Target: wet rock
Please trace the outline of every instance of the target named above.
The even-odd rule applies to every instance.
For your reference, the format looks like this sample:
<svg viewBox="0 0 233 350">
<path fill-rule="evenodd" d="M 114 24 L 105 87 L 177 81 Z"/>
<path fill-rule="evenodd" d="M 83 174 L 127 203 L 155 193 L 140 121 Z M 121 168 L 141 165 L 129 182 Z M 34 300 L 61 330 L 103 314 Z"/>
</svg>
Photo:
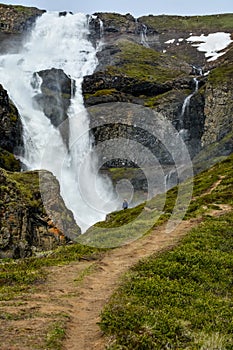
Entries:
<svg viewBox="0 0 233 350">
<path fill-rule="evenodd" d="M 59 69 L 51 68 L 53 69 L 44 70 L 33 74 L 32 86 L 36 88 L 40 85 L 41 92 L 35 95 L 34 99 L 38 106 L 45 114 L 50 120 L 52 124 L 56 127 L 60 126 L 60 130 L 63 138 L 66 144 L 68 144 L 69 128 L 69 124 L 67 121 L 62 128 L 62 123 L 68 119 L 68 109 L 70 106 L 71 97 L 74 92 L 75 88 L 71 79 L 65 74 L 63 70 Z M 38 81 L 38 75 L 42 80 L 41 85 Z"/>
</svg>

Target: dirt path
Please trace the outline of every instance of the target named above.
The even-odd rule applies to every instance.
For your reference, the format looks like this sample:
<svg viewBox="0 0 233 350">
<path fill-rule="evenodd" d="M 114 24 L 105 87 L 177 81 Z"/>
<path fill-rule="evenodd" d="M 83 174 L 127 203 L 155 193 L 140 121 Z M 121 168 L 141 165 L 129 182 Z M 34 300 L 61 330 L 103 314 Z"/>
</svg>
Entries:
<svg viewBox="0 0 233 350">
<path fill-rule="evenodd" d="M 191 221 L 184 221 L 170 234 L 165 233 L 163 228 L 159 228 L 150 235 L 138 240 L 133 243 L 116 249 L 107 253 L 102 260 L 96 263 L 94 267 L 95 271 L 86 277 L 78 288 L 79 298 L 75 297 L 69 298 L 69 302 L 72 312 L 72 317 L 70 322 L 64 347 L 65 350 L 103 350 L 106 342 L 97 324 L 100 319 L 99 315 L 101 311 L 116 287 L 119 285 L 120 277 L 127 269 L 138 261 L 138 260 L 165 249 L 173 245 L 194 226 L 198 223 L 196 219 Z M 64 267 L 63 272 L 67 281 L 68 274 L 71 284 L 74 276 L 75 265 L 67 271 L 68 267 Z M 50 281 L 51 285 L 55 283 L 57 288 L 62 281 L 61 274 L 59 280 Z"/>
</svg>

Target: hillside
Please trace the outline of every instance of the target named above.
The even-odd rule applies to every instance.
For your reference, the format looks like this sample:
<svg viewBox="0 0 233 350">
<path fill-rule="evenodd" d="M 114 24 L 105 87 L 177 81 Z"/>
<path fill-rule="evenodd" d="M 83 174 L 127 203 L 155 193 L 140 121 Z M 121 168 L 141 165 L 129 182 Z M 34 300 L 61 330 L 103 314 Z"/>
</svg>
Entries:
<svg viewBox="0 0 233 350">
<path fill-rule="evenodd" d="M 208 161 L 208 151 L 211 147 L 211 158 L 217 158 L 222 154 L 226 155 L 232 153 L 232 122 L 231 118 L 232 108 L 232 47 L 231 39 L 232 31 L 232 14 L 209 16 L 156 16 L 150 15 L 135 19 L 130 14 L 124 15 L 105 13 L 96 13 L 97 18 L 91 22 L 93 27 L 92 40 L 99 42 L 101 35 L 103 42 L 98 56 L 99 64 L 94 74 L 83 79 L 83 90 L 86 106 L 89 107 L 91 117 L 96 121 L 103 114 L 106 121 L 112 120 L 112 115 L 106 111 L 110 103 L 118 105 L 115 102 L 125 102 L 148 107 L 161 114 L 167 118 L 183 137 L 192 159 L 200 154 Z M 215 56 L 215 50 L 202 49 L 200 44 L 208 38 L 212 40 L 219 32 L 229 37 L 228 45 L 217 50 L 219 57 Z M 93 132 L 97 143 L 113 136 L 108 129 L 103 138 L 101 130 L 93 128 Z M 187 108 L 183 111 L 184 100 L 192 93 Z M 103 30 L 102 34 L 97 30 L 100 19 L 103 23 Z M 132 130 L 128 127 L 128 137 L 131 138 Z M 197 42 L 192 42 L 192 38 L 196 38 Z M 166 164 L 166 158 L 161 162 Z M 227 135 L 231 137 L 224 140 Z M 215 47 L 219 46 L 215 41 Z"/>
<path fill-rule="evenodd" d="M 216 345 L 227 348 L 231 343 L 230 335 L 232 312 L 230 305 L 232 301 L 232 224 L 233 156 L 195 177 L 193 197 L 185 218 L 170 235 L 165 231 L 165 226 L 171 215 L 176 189 L 169 190 L 166 197 L 166 205 L 163 216 L 145 236 L 135 242 L 110 250 L 99 249 L 77 244 L 62 247 L 40 259 L 30 258 L 18 260 L 2 260 L 0 265 L 1 333 L 0 337 L 3 350 L 13 347 L 17 350 L 36 348 L 61 349 L 65 348 L 72 349 L 79 345 L 79 349 L 98 349 L 122 347 L 129 348 L 156 349 L 166 345 L 194 349 L 203 346 L 207 349 L 212 349 Z M 112 228 L 137 216 L 141 207 L 115 213 L 107 224 L 110 236 Z M 114 290 L 115 292 L 108 305 L 106 304 Z M 106 336 L 99 330 L 99 323 Z M 105 304 L 105 310 L 98 318 Z M 155 206 L 155 200 L 150 204 Z M 122 273 L 126 273 L 123 280 Z M 146 222 L 141 223 L 146 226 Z"/>
</svg>

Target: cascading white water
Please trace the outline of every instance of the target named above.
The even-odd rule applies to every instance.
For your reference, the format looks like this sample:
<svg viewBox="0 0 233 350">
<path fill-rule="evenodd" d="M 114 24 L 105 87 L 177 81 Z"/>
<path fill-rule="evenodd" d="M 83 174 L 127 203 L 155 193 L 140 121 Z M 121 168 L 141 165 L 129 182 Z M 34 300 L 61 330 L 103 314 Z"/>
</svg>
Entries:
<svg viewBox="0 0 233 350">
<path fill-rule="evenodd" d="M 141 27 L 141 43 L 144 47 L 149 48 L 150 48 L 149 43 L 148 45 L 147 32 L 147 26 L 144 24 L 142 24 Z"/>
<path fill-rule="evenodd" d="M 96 222 L 105 219 L 106 213 L 116 209 L 116 202 L 111 200 L 112 189 L 110 183 L 99 176 L 94 168 L 95 162 L 93 157 L 87 156 L 92 148 L 89 135 L 89 121 L 83 102 L 81 85 L 84 75 L 92 74 L 97 64 L 96 51 L 91 42 L 87 40 L 88 30 L 87 19 L 84 14 L 67 15 L 59 17 L 57 13 L 46 13 L 38 19 L 29 39 L 20 53 L 1 56 L 0 69 L 0 81 L 8 91 L 11 98 L 16 105 L 20 113 L 24 128 L 24 145 L 25 149 L 24 162 L 28 169 L 45 169 L 51 171 L 60 182 L 61 192 L 67 207 L 73 211 L 76 221 L 83 231 Z M 33 105 L 33 98 L 40 88 L 40 81 L 38 80 L 37 92 L 31 85 L 32 73 L 51 68 L 61 69 L 75 81 L 75 91 L 69 111 L 69 151 L 64 143 L 59 130 L 53 126 L 48 118 Z M 85 164 L 82 163 L 86 156 Z"/>
<path fill-rule="evenodd" d="M 193 92 L 185 98 L 184 102 L 182 106 L 181 117 L 183 117 L 186 110 L 189 106 L 190 101 L 193 95 L 197 92 L 198 88 L 198 80 L 195 78 L 194 77 L 195 88 Z"/>
</svg>

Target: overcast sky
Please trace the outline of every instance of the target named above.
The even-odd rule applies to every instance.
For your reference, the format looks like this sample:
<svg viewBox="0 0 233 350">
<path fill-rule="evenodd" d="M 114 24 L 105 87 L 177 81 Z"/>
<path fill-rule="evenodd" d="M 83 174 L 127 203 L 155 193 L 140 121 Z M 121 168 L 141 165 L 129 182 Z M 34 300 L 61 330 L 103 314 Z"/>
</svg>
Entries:
<svg viewBox="0 0 233 350">
<path fill-rule="evenodd" d="M 215 14 L 220 13 L 233 13 L 233 0 L 193 0 L 189 1 L 185 0 L 113 0 L 115 1 L 107 0 L 20 0 L 2 1 L 0 0 L 0 3 L 11 4 L 18 4 L 28 6 L 33 6 L 50 11 L 63 11 L 65 10 L 75 12 L 82 12 L 86 14 L 92 14 L 95 12 L 116 12 L 124 14 L 126 13 L 130 13 L 136 17 L 139 17 L 145 14 L 167 14 L 190 15 Z"/>
</svg>

